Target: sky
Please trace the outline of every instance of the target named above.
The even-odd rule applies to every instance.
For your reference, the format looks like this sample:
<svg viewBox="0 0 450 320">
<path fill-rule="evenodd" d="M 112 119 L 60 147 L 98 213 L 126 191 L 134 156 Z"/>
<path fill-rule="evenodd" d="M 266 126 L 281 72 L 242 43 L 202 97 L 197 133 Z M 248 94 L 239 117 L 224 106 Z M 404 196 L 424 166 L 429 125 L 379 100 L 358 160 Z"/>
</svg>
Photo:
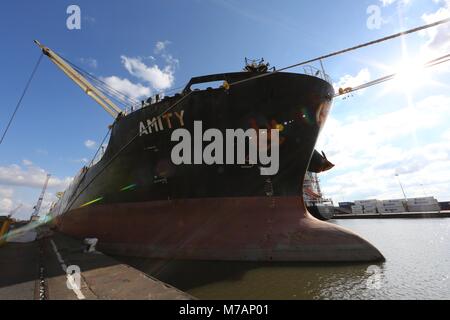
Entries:
<svg viewBox="0 0 450 320">
<path fill-rule="evenodd" d="M 0 61 L 1 131 L 5 128 L 40 53 L 32 41 L 36 39 L 115 88 L 137 99 L 184 86 L 192 76 L 242 70 L 245 57 L 264 59 L 279 68 L 450 16 L 450 0 L 353 0 L 279 1 L 197 0 L 175 1 L 118 0 L 72 1 L 55 0 L 35 1 L 4 1 L 0 13 L 1 57 Z M 337 202 L 364 199 L 383 199 L 402 198 L 401 183 L 408 197 L 434 196 L 442 201 L 450 199 L 450 66 L 445 64 L 425 71 L 420 68 L 421 63 L 450 52 L 450 24 L 325 60 L 324 65 L 336 88 L 353 86 L 399 71 L 398 79 L 335 100 L 328 120 L 319 138 L 317 149 L 323 150 L 337 167 L 319 176 L 324 194 Z M 22 204 L 15 217 L 28 218 L 38 198 L 47 172 L 52 175 L 41 213 L 46 211 L 58 191 L 63 191 L 77 172 L 92 158 L 113 119 L 46 58 L 42 62 L 4 141 L 0 146 L 0 216 Z M 68 7 L 75 4 L 80 8 L 81 28 L 69 30 L 67 26 Z M 300 67 L 291 72 L 302 72 Z"/>
</svg>

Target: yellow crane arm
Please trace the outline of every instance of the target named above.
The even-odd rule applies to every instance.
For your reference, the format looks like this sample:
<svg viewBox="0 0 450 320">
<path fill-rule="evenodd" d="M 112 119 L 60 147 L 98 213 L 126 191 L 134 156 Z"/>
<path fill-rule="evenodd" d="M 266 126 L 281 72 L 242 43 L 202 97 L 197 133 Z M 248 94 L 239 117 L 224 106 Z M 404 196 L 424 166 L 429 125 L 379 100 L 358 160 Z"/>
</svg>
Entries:
<svg viewBox="0 0 450 320">
<path fill-rule="evenodd" d="M 87 80 L 79 73 L 68 64 L 67 65 L 66 61 L 59 56 L 53 51 L 47 47 L 43 46 L 38 40 L 33 41 L 38 45 L 45 55 L 59 68 L 73 81 L 88 95 L 104 108 L 112 117 L 117 118 L 122 112 L 122 110 L 96 88 Z"/>
</svg>

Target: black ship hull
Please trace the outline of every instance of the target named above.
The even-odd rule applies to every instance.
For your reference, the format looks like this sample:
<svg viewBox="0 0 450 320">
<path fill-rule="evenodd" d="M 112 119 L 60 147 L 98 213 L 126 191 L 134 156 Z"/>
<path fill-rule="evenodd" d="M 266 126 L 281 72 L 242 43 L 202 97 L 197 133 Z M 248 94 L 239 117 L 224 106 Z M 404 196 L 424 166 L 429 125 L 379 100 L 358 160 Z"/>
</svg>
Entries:
<svg viewBox="0 0 450 320">
<path fill-rule="evenodd" d="M 138 110 L 117 120 L 113 125 L 110 141 L 102 159 L 94 166 L 81 172 L 50 213 L 61 231 L 76 237 L 95 237 L 99 239 L 99 245 L 105 252 L 163 258 L 233 260 L 324 261 L 366 261 L 382 259 L 382 255 L 371 245 L 356 235 L 339 227 L 318 221 L 309 215 L 302 199 L 303 178 L 309 165 L 316 141 L 328 115 L 334 92 L 332 86 L 322 79 L 300 74 L 277 73 L 226 88 L 208 89 L 184 93 Z M 261 175 L 260 165 L 190 164 L 175 165 L 171 159 L 171 152 L 176 143 L 171 141 L 172 130 L 183 128 L 194 134 L 194 121 L 202 121 L 203 130 L 214 128 L 223 132 L 227 129 L 275 129 L 279 131 L 279 171 L 271 176 Z M 224 80 L 230 83 L 251 77 L 251 73 L 244 72 L 195 78 L 190 83 Z"/>
</svg>

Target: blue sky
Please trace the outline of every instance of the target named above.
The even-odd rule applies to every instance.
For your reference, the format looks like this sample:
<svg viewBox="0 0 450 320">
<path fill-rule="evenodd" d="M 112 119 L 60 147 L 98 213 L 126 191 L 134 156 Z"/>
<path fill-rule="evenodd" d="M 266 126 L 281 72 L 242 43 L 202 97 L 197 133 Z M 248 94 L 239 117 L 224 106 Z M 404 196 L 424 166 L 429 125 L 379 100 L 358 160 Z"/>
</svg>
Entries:
<svg viewBox="0 0 450 320">
<path fill-rule="evenodd" d="M 0 15 L 0 32 L 2 43 L 0 66 L 1 109 L 0 128 L 4 128 L 40 52 L 32 42 L 36 38 L 71 61 L 120 89 L 136 95 L 183 86 L 193 76 L 242 69 L 244 57 L 264 58 L 277 68 L 380 37 L 450 15 L 448 1 L 423 0 L 259 1 L 212 0 L 208 1 L 49 1 L 4 1 Z M 382 85 L 368 89 L 344 100 L 336 99 L 330 118 L 318 144 L 336 164 L 336 169 L 321 176 L 324 193 L 337 201 L 367 198 L 393 198 L 402 196 L 394 174 L 398 172 L 409 196 L 435 195 L 441 200 L 450 200 L 450 134 L 447 123 L 450 115 L 449 74 L 447 67 L 439 67 L 426 77 L 418 77 L 417 81 Z M 47 170 L 53 175 L 45 205 L 49 204 L 56 191 L 62 190 L 69 180 L 94 153 L 113 119 L 69 80 L 48 60 L 44 59 L 18 114 L 0 150 L 0 214 L 7 212 L 20 203 L 24 204 L 19 215 L 26 216 L 37 199 Z M 357 84 L 395 71 L 407 52 L 410 58 L 439 56 L 450 51 L 448 26 L 429 32 L 408 36 L 404 41 L 396 40 L 324 61 L 326 69 L 337 85 Z M 81 30 L 67 30 L 67 6 L 75 4 L 81 8 Z M 379 29 L 369 29 L 367 9 L 371 4 L 379 7 L 383 21 Z"/>
</svg>

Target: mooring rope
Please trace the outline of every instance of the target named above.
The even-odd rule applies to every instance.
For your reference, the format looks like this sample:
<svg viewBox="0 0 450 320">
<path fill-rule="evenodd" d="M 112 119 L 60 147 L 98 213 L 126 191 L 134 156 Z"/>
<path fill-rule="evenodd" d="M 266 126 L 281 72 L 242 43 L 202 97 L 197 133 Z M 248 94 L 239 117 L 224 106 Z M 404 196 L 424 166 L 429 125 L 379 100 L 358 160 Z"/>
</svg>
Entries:
<svg viewBox="0 0 450 320">
<path fill-rule="evenodd" d="M 17 103 L 13 113 L 6 127 L 0 140 L 0 145 L 1 145 L 15 117 L 15 116 L 21 105 L 22 101 L 26 94 L 33 79 L 40 64 L 42 60 L 43 54 L 40 54 L 39 58 L 28 80 L 20 98 Z"/>
<path fill-rule="evenodd" d="M 404 31 L 388 36 L 375 40 L 361 44 L 348 48 L 330 53 L 325 55 L 301 62 L 279 69 L 269 73 L 265 73 L 246 79 L 231 83 L 228 85 L 232 86 L 240 84 L 256 79 L 268 76 L 310 63 L 328 58 L 346 53 L 352 51 L 376 44 L 403 36 L 421 31 L 430 28 L 434 27 L 450 22 L 450 17 L 445 19 L 441 20 L 425 25 Z"/>
</svg>

